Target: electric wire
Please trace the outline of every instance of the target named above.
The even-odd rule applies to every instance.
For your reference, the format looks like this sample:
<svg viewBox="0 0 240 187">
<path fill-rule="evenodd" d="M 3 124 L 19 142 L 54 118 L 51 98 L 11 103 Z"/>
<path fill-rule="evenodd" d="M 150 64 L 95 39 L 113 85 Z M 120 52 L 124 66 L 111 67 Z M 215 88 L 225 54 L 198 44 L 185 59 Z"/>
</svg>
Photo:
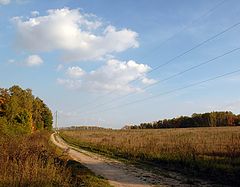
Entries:
<svg viewBox="0 0 240 187">
<path fill-rule="evenodd" d="M 147 97 L 143 99 L 136 100 L 128 103 L 116 106 L 99 111 L 96 113 L 100 113 L 112 110 L 119 108 L 125 107 L 131 105 L 138 103 L 143 102 L 147 100 L 153 99 L 161 96 L 166 95 L 182 90 L 192 87 L 208 82 L 224 77 L 232 75 L 240 72 L 240 69 L 238 69 L 227 73 L 216 76 L 208 79 L 197 82 L 181 87 L 164 92 L 158 94 L 153 96 Z M 90 114 L 95 114 L 93 113 L 87 113 Z"/>
<path fill-rule="evenodd" d="M 235 48 L 226 52 L 211 59 L 198 64 L 179 72 L 172 75 L 168 77 L 161 80 L 155 82 L 155 83 L 146 86 L 141 89 L 143 91 L 157 85 L 158 84 L 167 81 L 176 77 L 183 74 L 198 68 L 202 66 L 213 62 L 219 59 L 235 52 L 240 50 L 240 47 L 236 47 L 238 48 Z M 96 105 L 94 108 L 94 109 L 99 108 L 112 103 L 119 100 L 123 99 L 135 94 L 140 93 L 138 92 L 134 92 L 120 97 L 114 98 L 111 100 L 103 104 Z"/>
<path fill-rule="evenodd" d="M 143 58 L 147 58 L 145 57 L 148 56 L 158 49 L 164 44 L 168 42 L 178 35 L 179 34 L 188 28 L 194 23 L 198 20 L 201 19 L 206 16 L 213 12 L 223 4 L 227 1 L 225 0 L 223 0 L 221 1 L 205 12 L 205 13 L 194 19 L 188 24 L 184 27 L 162 42 L 155 48 L 149 53 L 148 54 L 143 56 Z M 101 95 L 93 100 L 84 105 L 86 106 L 96 102 L 102 98 L 103 98 L 112 94 L 116 92 L 116 90 L 112 90 L 114 91 L 110 91 L 102 95 Z M 164 66 L 165 66 L 176 59 L 182 57 L 180 56 L 186 55 L 184 54 L 182 54 L 166 62 L 166 63 L 156 67 L 150 71 L 146 73 L 149 74 Z M 129 82 L 129 84 L 136 82 L 142 78 L 138 78 L 134 80 Z M 186 50 L 186 54 L 187 54 L 188 53 Z M 193 50 L 196 48 L 192 49 Z"/>
</svg>

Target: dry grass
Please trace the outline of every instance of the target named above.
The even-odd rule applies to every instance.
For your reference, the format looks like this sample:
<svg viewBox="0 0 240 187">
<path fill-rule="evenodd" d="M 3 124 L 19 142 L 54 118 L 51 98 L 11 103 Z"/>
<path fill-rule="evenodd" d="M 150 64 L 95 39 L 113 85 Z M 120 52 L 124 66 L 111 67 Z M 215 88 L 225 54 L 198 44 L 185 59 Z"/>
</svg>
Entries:
<svg viewBox="0 0 240 187">
<path fill-rule="evenodd" d="M 50 132 L 38 132 L 31 135 L 15 136 L 4 136 L 0 134 L 0 186 L 22 186 L 41 187 L 62 186 L 66 187 L 70 186 L 103 187 L 110 187 L 109 183 L 104 179 L 96 175 L 88 169 L 77 162 L 70 159 L 65 152 L 59 149 L 49 142 Z"/>
<path fill-rule="evenodd" d="M 110 155 L 137 160 L 141 160 L 178 165 L 190 168 L 193 170 L 202 171 L 206 173 L 213 173 L 222 175 L 224 173 L 230 175 L 234 181 L 240 170 L 240 127 L 226 127 L 208 128 L 204 128 L 169 129 L 130 130 L 89 130 L 67 131 L 62 131 L 61 136 L 70 143 L 80 146 L 80 147 L 89 149 Z"/>
<path fill-rule="evenodd" d="M 240 127 L 224 127 L 222 128 L 192 128 L 182 129 L 138 130 L 99 130 L 64 131 L 63 135 L 73 138 L 83 143 L 102 148 L 112 150 L 116 150 L 137 157 L 140 155 L 144 155 L 150 158 L 158 158 L 165 154 L 176 155 L 176 154 L 189 157 L 189 154 L 196 156 L 213 156 L 234 158 L 240 156 Z"/>
<path fill-rule="evenodd" d="M 70 186 L 71 182 L 71 172 L 64 167 L 66 166 L 55 163 L 55 156 L 53 152 L 49 147 L 48 140 L 49 134 L 45 133 L 37 133 L 31 136 L 15 137 L 1 137 L 0 140 L 0 186 L 64 186 Z"/>
</svg>

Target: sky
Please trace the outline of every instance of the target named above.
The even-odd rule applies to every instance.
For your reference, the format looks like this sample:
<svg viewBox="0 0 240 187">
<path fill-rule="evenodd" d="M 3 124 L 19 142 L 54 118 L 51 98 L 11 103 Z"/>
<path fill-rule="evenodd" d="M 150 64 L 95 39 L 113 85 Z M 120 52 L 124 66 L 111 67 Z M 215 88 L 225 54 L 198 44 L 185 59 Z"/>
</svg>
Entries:
<svg viewBox="0 0 240 187">
<path fill-rule="evenodd" d="M 19 85 L 24 89 L 29 88 L 33 90 L 33 94 L 43 99 L 53 112 L 58 111 L 58 121 L 60 127 L 76 125 L 96 125 L 111 128 L 119 128 L 129 124 L 136 124 L 185 115 L 189 116 L 193 113 L 230 110 L 235 113 L 240 113 L 240 73 L 236 73 L 189 87 L 186 86 L 231 72 L 239 69 L 240 45 L 240 24 L 240 2 L 236 0 L 202 0 L 198 1 L 188 0 L 130 0 L 115 1 L 106 0 L 0 0 L 0 87 L 8 88 L 14 85 Z"/>
</svg>

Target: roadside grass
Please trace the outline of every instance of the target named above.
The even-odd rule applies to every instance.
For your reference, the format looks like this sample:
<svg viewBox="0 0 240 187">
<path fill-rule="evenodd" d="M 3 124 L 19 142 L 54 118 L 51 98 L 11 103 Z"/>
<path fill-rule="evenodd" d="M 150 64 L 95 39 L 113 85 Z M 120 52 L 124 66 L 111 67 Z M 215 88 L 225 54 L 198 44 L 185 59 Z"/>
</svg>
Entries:
<svg viewBox="0 0 240 187">
<path fill-rule="evenodd" d="M 79 163 L 75 163 L 75 161 L 70 160 L 67 156 L 62 153 L 62 151 L 54 146 L 49 142 L 50 132 L 43 131 L 41 132 L 37 132 L 30 135 L 20 135 L 22 136 L 12 135 L 10 136 L 1 134 L 0 139 L 0 186 L 28 186 L 35 187 L 50 186 L 64 186 L 68 187 L 73 186 L 84 186 L 88 187 L 99 186 L 107 187 L 110 186 L 106 180 L 99 177 L 83 166 Z"/>
<path fill-rule="evenodd" d="M 146 164 L 149 168 L 158 166 L 167 170 L 179 171 L 190 177 L 200 177 L 204 179 L 209 179 L 221 184 L 233 185 L 237 186 L 240 185 L 240 127 L 219 127 L 217 128 L 198 128 L 176 129 L 162 129 L 158 130 L 154 129 L 148 130 L 88 130 L 66 131 L 61 131 L 60 134 L 63 139 L 74 146 L 111 157 L 125 159 L 138 165 L 139 162 Z"/>
<path fill-rule="evenodd" d="M 53 151 L 57 154 L 59 162 L 65 163 L 65 167 L 71 172 L 71 176 L 74 180 L 74 186 L 95 187 L 112 187 L 106 179 L 101 176 L 97 175 L 86 167 L 84 166 L 80 163 L 76 161 L 71 159 L 66 152 L 55 145 L 50 141 L 51 142 L 49 142 L 52 148 L 54 148 L 55 151 Z"/>
<path fill-rule="evenodd" d="M 48 137 L 49 137 L 47 132 L 39 132 L 31 135 L 13 136 L 1 136 L 0 141 L 0 167 L 1 165 L 0 174 L 0 186 L 62 186 L 71 186 L 72 182 L 71 174 L 69 170 L 66 170 L 65 166 L 55 163 L 55 157 L 53 153 L 48 145 Z"/>
</svg>

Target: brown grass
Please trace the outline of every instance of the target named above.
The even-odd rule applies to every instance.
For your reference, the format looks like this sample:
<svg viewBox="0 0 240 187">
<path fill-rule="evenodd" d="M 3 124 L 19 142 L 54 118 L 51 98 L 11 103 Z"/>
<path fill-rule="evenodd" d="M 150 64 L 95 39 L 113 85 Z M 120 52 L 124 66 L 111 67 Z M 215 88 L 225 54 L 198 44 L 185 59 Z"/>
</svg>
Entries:
<svg viewBox="0 0 240 187">
<path fill-rule="evenodd" d="M 30 136 L 16 137 L 1 137 L 0 140 L 0 186 L 64 186 L 70 186 L 71 182 L 71 174 L 69 170 L 66 170 L 65 166 L 60 164 L 54 163 L 56 156 L 49 146 L 48 141 L 49 133 L 36 133 Z"/>
<path fill-rule="evenodd" d="M 49 140 L 50 136 L 50 132 L 37 132 L 31 135 L 13 136 L 4 136 L 0 134 L 0 186 L 22 186 L 41 187 L 62 186 L 66 187 L 70 186 L 101 187 L 110 187 L 108 181 L 99 176 L 96 175 L 88 169 L 77 162 L 70 159 L 66 152 L 54 146 Z"/>
<path fill-rule="evenodd" d="M 240 170 L 240 127 L 213 127 L 205 128 L 168 129 L 131 130 L 89 130 L 67 131 L 62 131 L 61 136 L 67 141 L 75 145 L 110 155 L 136 160 L 147 161 L 158 163 L 166 163 L 190 168 L 194 172 L 202 171 L 202 173 L 209 174 L 223 175 L 224 174 L 230 175 L 231 180 L 235 180 Z"/>
<path fill-rule="evenodd" d="M 234 158 L 240 156 L 240 127 L 225 127 L 221 128 L 192 128 L 182 129 L 138 130 L 98 130 L 64 131 L 62 134 L 73 138 L 81 142 L 106 149 L 117 150 L 136 157 L 140 155 L 144 155 L 150 158 L 156 158 L 162 155 L 167 154 L 174 155 L 179 154 L 189 156 L 189 154 L 201 157 L 202 156 L 213 156 Z"/>
</svg>

